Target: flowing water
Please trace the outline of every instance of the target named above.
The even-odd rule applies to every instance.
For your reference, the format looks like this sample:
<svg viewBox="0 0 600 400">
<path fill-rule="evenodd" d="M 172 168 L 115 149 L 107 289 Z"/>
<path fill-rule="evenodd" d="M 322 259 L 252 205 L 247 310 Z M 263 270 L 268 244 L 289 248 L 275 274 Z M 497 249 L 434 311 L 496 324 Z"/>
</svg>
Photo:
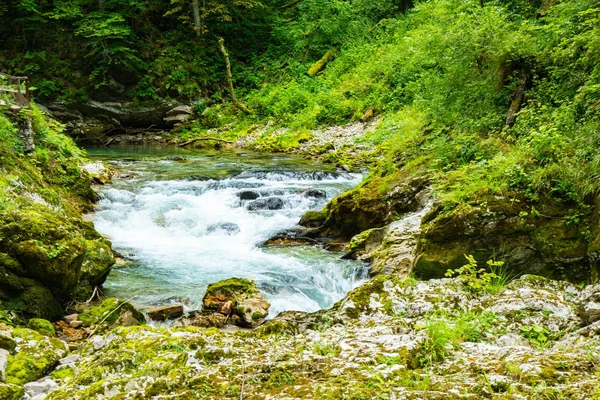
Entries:
<svg viewBox="0 0 600 400">
<path fill-rule="evenodd" d="M 365 268 L 360 262 L 340 260 L 340 254 L 327 251 L 318 246 L 281 247 L 261 248 L 259 244 L 278 232 L 295 227 L 302 214 L 308 210 L 321 209 L 330 198 L 360 183 L 361 175 L 336 172 L 332 167 L 287 156 L 235 152 L 197 151 L 169 148 L 139 147 L 88 149 L 89 158 L 106 162 L 120 174 L 111 183 L 100 188 L 101 199 L 94 214 L 89 216 L 99 231 L 109 237 L 115 250 L 132 261 L 132 266 L 114 269 L 105 283 L 105 293 L 110 296 L 134 298 L 134 302 L 144 305 L 157 304 L 172 296 L 189 298 L 194 304 L 199 304 L 209 283 L 232 277 L 253 278 L 272 305 L 270 315 L 286 310 L 313 311 L 331 306 L 364 278 Z M 264 209 L 266 200 L 269 207 L 281 209 Z"/>
</svg>

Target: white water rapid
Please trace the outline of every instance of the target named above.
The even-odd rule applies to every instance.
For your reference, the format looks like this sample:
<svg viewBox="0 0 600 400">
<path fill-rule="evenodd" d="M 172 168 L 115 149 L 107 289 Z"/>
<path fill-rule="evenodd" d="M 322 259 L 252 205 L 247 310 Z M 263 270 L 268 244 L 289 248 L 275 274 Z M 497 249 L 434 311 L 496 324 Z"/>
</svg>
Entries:
<svg viewBox="0 0 600 400">
<path fill-rule="evenodd" d="M 122 153 L 89 153 L 110 162 L 117 170 L 128 174 L 125 179 L 116 179 L 101 189 L 101 199 L 95 213 L 90 216 L 98 231 L 108 236 L 116 250 L 134 261 L 133 266 L 113 270 L 105 285 L 107 294 L 125 298 L 135 297 L 135 302 L 148 305 L 157 303 L 174 296 L 187 298 L 198 305 L 208 284 L 231 277 L 253 278 L 272 304 L 270 317 L 284 310 L 313 311 L 331 306 L 361 281 L 364 270 L 362 263 L 339 260 L 340 254 L 328 252 L 317 246 L 306 246 L 282 248 L 260 248 L 259 244 L 278 232 L 295 227 L 303 212 L 322 208 L 330 198 L 360 183 L 361 175 L 319 170 L 317 166 L 287 157 L 235 154 L 226 155 L 204 154 L 200 152 L 186 154 L 185 158 L 143 157 L 146 153 L 129 150 L 125 159 Z M 208 179 L 217 168 L 220 176 L 231 176 L 223 179 Z"/>
</svg>

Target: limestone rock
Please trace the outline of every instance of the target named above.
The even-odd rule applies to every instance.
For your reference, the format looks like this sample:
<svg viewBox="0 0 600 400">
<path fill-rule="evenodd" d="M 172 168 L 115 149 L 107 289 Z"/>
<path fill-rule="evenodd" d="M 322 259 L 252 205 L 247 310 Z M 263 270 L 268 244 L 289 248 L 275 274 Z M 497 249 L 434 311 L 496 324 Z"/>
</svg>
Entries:
<svg viewBox="0 0 600 400">
<path fill-rule="evenodd" d="M 600 320 L 600 285 L 589 285 L 581 292 L 579 301 L 581 305 L 580 308 L 580 313 L 583 320 L 586 324 L 592 324 Z"/>
<path fill-rule="evenodd" d="M 83 165 L 82 168 L 84 170 L 90 175 L 94 183 L 102 185 L 109 183 L 111 180 L 113 173 L 110 169 L 100 162 L 91 162 Z"/>
<path fill-rule="evenodd" d="M 0 382 L 5 382 L 6 380 L 6 369 L 8 362 L 9 353 L 8 351 L 4 349 L 0 349 Z"/>
<path fill-rule="evenodd" d="M 182 315 L 184 310 L 182 305 L 166 305 L 164 306 L 160 306 L 151 308 L 147 310 L 147 315 L 152 319 L 158 321 L 162 321 L 168 319 L 176 318 Z"/>
<path fill-rule="evenodd" d="M 264 320 L 268 314 L 270 304 L 263 298 L 254 281 L 240 278 L 232 278 L 209 285 L 203 300 L 203 304 L 206 309 L 225 312 L 230 310 L 240 318 L 239 323 L 241 326 L 254 327 L 259 326 Z"/>
<path fill-rule="evenodd" d="M 98 332 L 106 331 L 118 326 L 132 326 L 142 324 L 146 322 L 142 313 L 135 309 L 133 305 L 123 300 L 115 298 L 107 298 L 99 305 L 88 309 L 81 313 L 79 317 L 85 327 L 93 327 Z"/>
<path fill-rule="evenodd" d="M 6 372 L 6 382 L 20 385 L 40 379 L 47 373 L 57 364 L 60 359 L 65 357 L 68 353 L 68 349 L 65 343 L 56 338 L 44 336 L 33 330 L 22 328 L 18 328 L 13 330 L 12 334 L 17 344 L 17 354 L 9 356 Z"/>
<path fill-rule="evenodd" d="M 53 380 L 49 378 L 44 379 L 36 382 L 31 382 L 24 385 L 25 392 L 33 398 L 37 398 L 35 396 L 46 395 L 53 390 L 57 389 L 58 385 Z"/>
</svg>

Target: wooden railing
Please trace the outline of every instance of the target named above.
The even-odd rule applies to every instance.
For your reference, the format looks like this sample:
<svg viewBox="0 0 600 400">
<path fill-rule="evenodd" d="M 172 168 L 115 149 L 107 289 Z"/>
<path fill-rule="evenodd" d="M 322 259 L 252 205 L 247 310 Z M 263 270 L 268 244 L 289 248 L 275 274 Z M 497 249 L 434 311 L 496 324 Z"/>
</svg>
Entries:
<svg viewBox="0 0 600 400">
<path fill-rule="evenodd" d="M 30 93 L 28 77 L 20 76 L 14 76 L 6 74 L 0 72 L 0 106 L 8 106 L 18 109 L 30 106 Z"/>
</svg>

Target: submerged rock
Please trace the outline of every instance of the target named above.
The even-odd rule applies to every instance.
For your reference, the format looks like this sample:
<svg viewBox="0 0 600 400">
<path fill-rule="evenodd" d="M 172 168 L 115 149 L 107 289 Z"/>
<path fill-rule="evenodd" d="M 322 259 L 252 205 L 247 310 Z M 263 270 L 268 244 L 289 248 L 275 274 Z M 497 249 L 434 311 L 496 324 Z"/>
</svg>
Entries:
<svg viewBox="0 0 600 400">
<path fill-rule="evenodd" d="M 252 211 L 261 210 L 278 210 L 284 208 L 284 202 L 282 199 L 275 197 L 270 197 L 268 198 L 264 198 L 258 199 L 253 201 L 247 205 L 247 209 Z"/>
<path fill-rule="evenodd" d="M 245 190 L 247 191 L 244 191 L 237 193 L 237 195 L 240 199 L 241 200 L 254 200 L 259 198 L 260 196 L 260 194 L 258 192 L 249 190 Z"/>
<path fill-rule="evenodd" d="M 203 305 L 206 309 L 217 311 L 226 315 L 236 315 L 239 319 L 239 325 L 249 327 L 255 327 L 261 325 L 267 315 L 271 304 L 264 300 L 254 281 L 248 279 L 238 278 L 232 278 L 209 285 L 203 300 Z"/>
<path fill-rule="evenodd" d="M 234 235 L 240 232 L 240 229 L 238 225 L 233 223 L 220 223 L 222 224 L 217 224 L 208 226 L 207 229 L 207 233 L 212 234 L 217 233 L 229 235 Z"/>
</svg>

